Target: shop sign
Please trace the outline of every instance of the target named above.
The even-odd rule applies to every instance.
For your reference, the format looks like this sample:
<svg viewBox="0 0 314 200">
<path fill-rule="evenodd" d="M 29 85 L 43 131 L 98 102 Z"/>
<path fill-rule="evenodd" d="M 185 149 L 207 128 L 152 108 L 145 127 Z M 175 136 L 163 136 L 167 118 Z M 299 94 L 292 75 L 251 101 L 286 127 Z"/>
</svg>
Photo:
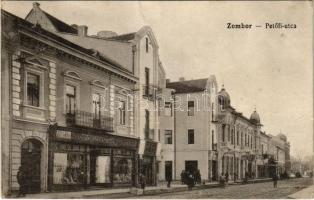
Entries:
<svg viewBox="0 0 314 200">
<path fill-rule="evenodd" d="M 58 130 L 57 130 L 56 134 L 56 138 L 61 139 L 69 139 L 70 141 L 71 137 L 71 132 L 70 131 Z"/>
<path fill-rule="evenodd" d="M 97 135 L 81 133 L 73 132 L 74 131 L 62 130 L 60 129 L 55 131 L 55 140 L 66 141 L 74 142 L 78 144 L 80 143 L 84 144 L 88 144 L 95 145 L 95 144 L 108 146 L 111 147 L 123 147 L 132 149 L 136 149 L 138 145 L 138 140 L 134 139 L 124 138 L 105 134 L 103 135 Z"/>
</svg>

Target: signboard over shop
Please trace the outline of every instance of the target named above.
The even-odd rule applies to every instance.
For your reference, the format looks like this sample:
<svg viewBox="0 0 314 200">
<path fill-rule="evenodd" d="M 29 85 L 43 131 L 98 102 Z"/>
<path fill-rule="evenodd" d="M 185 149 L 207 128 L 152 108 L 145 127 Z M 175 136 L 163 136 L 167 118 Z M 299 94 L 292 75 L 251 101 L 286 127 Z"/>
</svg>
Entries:
<svg viewBox="0 0 314 200">
<path fill-rule="evenodd" d="M 52 136 L 52 140 L 59 141 L 64 141 L 73 142 L 79 144 L 85 144 L 98 145 L 112 147 L 122 147 L 135 150 L 138 146 L 138 139 L 118 136 L 107 134 L 108 133 L 99 134 L 99 131 L 97 134 L 93 134 L 92 131 L 78 130 L 65 130 L 65 128 L 61 127 L 55 127 L 52 132 L 51 130 Z"/>
</svg>

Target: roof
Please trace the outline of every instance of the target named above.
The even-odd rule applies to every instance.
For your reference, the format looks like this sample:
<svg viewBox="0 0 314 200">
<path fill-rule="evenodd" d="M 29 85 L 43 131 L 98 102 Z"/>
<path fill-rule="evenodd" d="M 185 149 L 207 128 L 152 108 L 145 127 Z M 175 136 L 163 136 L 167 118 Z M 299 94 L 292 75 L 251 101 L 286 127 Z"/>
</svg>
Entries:
<svg viewBox="0 0 314 200">
<path fill-rule="evenodd" d="M 134 39 L 136 35 L 136 32 L 132 32 L 134 33 L 129 33 L 116 36 L 107 38 L 106 39 L 118 40 L 123 41 L 129 41 Z"/>
<path fill-rule="evenodd" d="M 113 61 L 112 61 L 108 59 L 102 55 L 96 52 L 92 49 L 88 49 L 76 44 L 69 41 L 53 33 L 31 23 L 2 9 L 1 10 L 1 14 L 4 14 L 14 18 L 15 19 L 17 24 L 25 29 L 33 32 L 34 33 L 40 34 L 50 38 L 62 44 L 77 50 L 83 53 L 93 57 L 98 60 L 109 64 L 114 68 L 122 70 L 129 73 L 126 69 L 123 68 Z M 4 20 L 4 18 L 1 19 Z"/>
<path fill-rule="evenodd" d="M 175 89 L 176 92 L 174 93 L 189 93 L 198 92 L 206 90 L 206 86 L 207 84 L 208 78 L 204 78 L 206 79 L 202 79 L 183 81 L 167 83 L 166 86 L 168 88 Z"/>
<path fill-rule="evenodd" d="M 44 11 L 42 11 L 48 18 L 55 27 L 59 32 L 65 32 L 75 34 L 79 33 L 77 32 L 79 31 L 75 28 L 71 26 L 56 18 L 48 13 Z"/>
</svg>

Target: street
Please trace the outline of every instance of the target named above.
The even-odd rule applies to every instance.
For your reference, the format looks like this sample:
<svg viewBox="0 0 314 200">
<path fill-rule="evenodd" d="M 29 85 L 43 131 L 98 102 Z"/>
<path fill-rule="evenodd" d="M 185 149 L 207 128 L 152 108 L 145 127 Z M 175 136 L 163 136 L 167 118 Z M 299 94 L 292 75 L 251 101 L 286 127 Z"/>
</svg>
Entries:
<svg viewBox="0 0 314 200">
<path fill-rule="evenodd" d="M 313 184 L 313 179 L 309 178 L 302 178 L 298 179 L 292 179 L 288 180 L 278 181 L 278 188 L 273 188 L 273 182 L 267 182 L 254 184 L 240 185 L 228 186 L 225 188 L 213 188 L 201 190 L 186 191 L 182 192 L 168 193 L 149 196 L 140 196 L 132 197 L 130 198 L 157 199 L 155 198 L 162 199 L 180 199 L 182 198 L 186 199 L 205 198 L 226 199 L 224 198 L 245 199 L 272 199 L 287 198 L 287 196 L 296 192 L 312 184 Z"/>
</svg>

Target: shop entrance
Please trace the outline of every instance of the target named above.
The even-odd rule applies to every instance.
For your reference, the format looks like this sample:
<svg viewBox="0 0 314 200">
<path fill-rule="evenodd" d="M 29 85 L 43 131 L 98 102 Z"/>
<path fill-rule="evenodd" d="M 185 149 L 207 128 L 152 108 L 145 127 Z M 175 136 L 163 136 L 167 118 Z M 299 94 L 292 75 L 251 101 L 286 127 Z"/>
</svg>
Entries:
<svg viewBox="0 0 314 200">
<path fill-rule="evenodd" d="M 173 178 L 172 173 L 172 161 L 165 161 L 165 179 L 167 180 L 169 177 L 172 181 L 172 176 Z"/>
<path fill-rule="evenodd" d="M 99 155 L 91 154 L 90 161 L 90 175 L 91 185 L 103 185 L 107 186 L 111 185 L 111 175 L 110 177 L 111 171 L 111 162 L 110 155 Z"/>
<path fill-rule="evenodd" d="M 24 142 L 23 141 L 21 152 L 21 166 L 25 171 L 26 176 L 25 180 L 26 184 L 26 192 L 29 193 L 36 193 L 40 192 L 41 184 L 41 172 L 40 174 L 41 168 L 41 149 L 42 145 L 38 140 L 34 139 L 29 139 Z"/>
<path fill-rule="evenodd" d="M 143 162 L 142 169 L 142 173 L 145 175 L 146 179 L 146 184 L 148 185 L 152 185 L 154 184 L 153 169 L 153 159 L 149 157 L 144 157 Z"/>
</svg>

